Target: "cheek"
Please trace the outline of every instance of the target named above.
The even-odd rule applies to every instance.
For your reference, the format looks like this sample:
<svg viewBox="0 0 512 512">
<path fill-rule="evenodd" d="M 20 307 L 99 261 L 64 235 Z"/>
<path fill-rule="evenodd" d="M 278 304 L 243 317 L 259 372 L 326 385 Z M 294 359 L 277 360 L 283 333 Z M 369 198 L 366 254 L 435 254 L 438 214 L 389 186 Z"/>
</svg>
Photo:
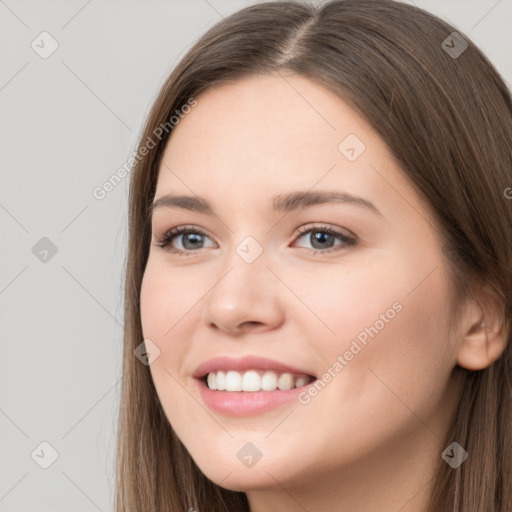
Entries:
<svg viewBox="0 0 512 512">
<path fill-rule="evenodd" d="M 424 418 L 435 417 L 437 408 L 441 406 L 455 362 L 447 335 L 448 314 L 445 283 L 440 272 L 431 275 L 420 287 L 396 285 L 382 281 L 372 293 L 353 293 L 352 298 L 359 298 L 352 305 L 353 315 L 346 315 L 347 321 L 339 320 L 336 326 L 343 334 L 336 348 L 331 343 L 330 360 L 335 362 L 337 355 L 344 355 L 346 362 L 333 387 L 329 399 L 341 404 L 341 415 L 354 415 L 364 422 L 376 422 L 380 425 L 379 436 L 390 437 L 414 425 L 418 417 Z M 364 434 L 353 433 L 357 438 Z"/>
<path fill-rule="evenodd" d="M 172 424 L 179 423 L 182 417 L 189 417 L 197 412 L 190 396 L 182 386 L 186 379 L 184 362 L 192 347 L 190 341 L 198 324 L 197 316 L 201 306 L 200 301 L 211 285 L 198 278 L 196 282 L 191 282 L 189 273 L 168 267 L 156 259 L 149 258 L 142 281 L 140 296 L 141 322 L 144 339 L 149 339 L 160 349 L 160 354 L 149 366 L 156 390 L 167 417 Z"/>
<path fill-rule="evenodd" d="M 141 286 L 140 301 L 142 330 L 144 338 L 152 341 L 158 348 L 160 352 L 149 367 L 158 394 L 165 409 L 166 404 L 173 403 L 179 398 L 179 386 L 176 381 L 181 379 L 182 363 L 187 344 L 170 341 L 174 339 L 186 339 L 185 333 L 180 333 L 181 324 L 178 320 L 186 315 L 185 307 L 188 301 L 184 300 L 183 294 L 175 291 L 179 289 L 170 276 L 177 274 L 159 268 L 148 262 Z"/>
<path fill-rule="evenodd" d="M 302 314 L 296 314 L 295 320 L 308 329 L 307 339 L 320 351 L 331 359 L 349 349 L 352 340 L 359 339 L 363 344 L 378 332 L 379 336 L 386 331 L 403 309 L 404 295 L 401 291 L 405 285 L 393 275 L 393 269 L 397 267 L 395 260 L 387 269 L 384 264 L 377 268 L 370 262 L 351 266 L 350 262 L 346 265 L 342 264 L 327 269 L 323 268 L 313 271 L 297 272 L 295 276 L 289 275 L 288 280 L 294 283 L 294 291 L 302 300 Z M 305 304 L 310 312 L 304 310 Z"/>
<path fill-rule="evenodd" d="M 142 281 L 140 296 L 141 320 L 144 336 L 151 339 L 160 340 L 168 340 L 173 337 L 173 333 L 179 326 L 178 321 L 190 314 L 194 305 L 207 290 L 201 291 L 200 283 L 191 283 L 184 272 L 172 268 L 168 268 L 163 264 L 150 256 Z"/>
<path fill-rule="evenodd" d="M 411 415 L 404 403 L 429 415 L 442 399 L 450 374 L 455 364 L 453 344 L 448 338 L 448 287 L 441 265 L 429 275 L 435 264 L 435 258 L 423 266 L 421 258 L 400 261 L 395 256 L 388 264 L 382 259 L 380 269 L 372 267 L 353 269 L 349 272 L 342 268 L 328 280 L 322 277 L 308 279 L 309 284 L 316 283 L 315 293 L 308 293 L 308 304 L 330 329 L 331 333 L 315 319 L 310 321 L 309 338 L 312 350 L 321 351 L 325 371 L 324 375 L 329 382 L 321 393 L 330 402 L 339 404 L 344 414 L 352 415 L 358 409 L 357 416 L 373 421 L 379 416 L 383 422 L 390 421 L 389 426 L 400 418 L 405 422 Z M 313 324 L 322 335 L 314 336 Z"/>
</svg>

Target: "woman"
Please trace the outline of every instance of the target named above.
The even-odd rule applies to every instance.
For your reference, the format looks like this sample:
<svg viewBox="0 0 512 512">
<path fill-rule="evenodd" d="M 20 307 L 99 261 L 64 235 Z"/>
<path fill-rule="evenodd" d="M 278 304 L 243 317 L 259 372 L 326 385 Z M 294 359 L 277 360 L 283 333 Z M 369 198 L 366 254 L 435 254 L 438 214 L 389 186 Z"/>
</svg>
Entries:
<svg viewBox="0 0 512 512">
<path fill-rule="evenodd" d="M 126 278 L 124 377 L 119 425 L 117 511 L 302 511 L 503 512 L 512 510 L 512 410 L 510 329 L 512 282 L 512 101 L 508 90 L 492 65 L 467 37 L 439 19 L 415 7 L 393 1 L 339 0 L 315 7 L 294 2 L 269 2 L 248 7 L 219 22 L 198 41 L 167 79 L 147 120 L 131 179 L 129 247 Z"/>
</svg>

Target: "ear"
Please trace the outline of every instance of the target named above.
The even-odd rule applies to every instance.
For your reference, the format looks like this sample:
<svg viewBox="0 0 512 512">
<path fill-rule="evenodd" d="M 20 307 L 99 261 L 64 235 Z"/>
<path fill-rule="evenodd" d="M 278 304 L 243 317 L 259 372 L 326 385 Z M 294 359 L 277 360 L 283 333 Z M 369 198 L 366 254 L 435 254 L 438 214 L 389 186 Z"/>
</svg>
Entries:
<svg viewBox="0 0 512 512">
<path fill-rule="evenodd" d="M 476 298 L 468 301 L 462 323 L 462 337 L 460 343 L 457 361 L 460 366 L 470 370 L 480 370 L 489 366 L 500 357 L 506 346 L 508 324 L 505 320 L 502 302 L 498 298 L 497 294 L 489 283 L 485 282 L 475 296 Z"/>
</svg>

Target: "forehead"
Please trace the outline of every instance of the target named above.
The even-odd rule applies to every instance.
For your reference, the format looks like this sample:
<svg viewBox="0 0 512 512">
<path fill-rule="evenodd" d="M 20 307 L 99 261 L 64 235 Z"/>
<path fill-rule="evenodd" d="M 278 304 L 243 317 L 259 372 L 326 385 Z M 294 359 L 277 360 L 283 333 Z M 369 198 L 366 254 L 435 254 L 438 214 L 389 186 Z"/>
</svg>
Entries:
<svg viewBox="0 0 512 512">
<path fill-rule="evenodd" d="M 366 135 L 371 127 L 343 103 L 337 96 L 305 77 L 290 74 L 281 76 L 259 75 L 212 87 L 196 98 L 198 104 L 183 117 L 173 131 L 166 147 L 163 160 L 166 165 L 178 167 L 182 172 L 194 169 L 195 173 L 237 176 L 258 176 L 283 174 L 286 161 L 293 164 L 295 177 L 299 178 L 302 173 L 310 176 L 329 169 L 341 155 L 338 148 L 341 141 L 350 133 L 357 134 L 361 140 L 369 139 Z"/>
<path fill-rule="evenodd" d="M 339 97 L 314 81 L 300 75 L 283 73 L 283 75 L 258 75 L 211 87 L 196 98 L 198 104 L 179 121 L 167 144 L 160 166 L 156 197 L 172 192 L 189 195 L 198 195 L 248 205 L 257 198 L 259 204 L 269 204 L 268 197 L 293 190 L 326 189 L 332 188 L 367 197 L 373 197 L 376 204 L 389 200 L 394 208 L 411 208 L 406 204 L 400 204 L 399 195 L 415 203 L 421 201 L 384 142 L 364 118 L 354 111 Z M 356 159 L 347 158 L 345 140 L 359 152 Z"/>
<path fill-rule="evenodd" d="M 236 157 L 257 159 L 260 164 L 268 157 L 293 156 L 295 160 L 317 158 L 320 152 L 329 151 L 331 155 L 338 155 L 338 145 L 349 133 L 356 134 L 363 141 L 371 128 L 366 121 L 352 110 L 336 95 L 309 79 L 296 74 L 280 75 L 256 75 L 227 84 L 218 85 L 208 89 L 197 98 L 198 105 L 182 119 L 171 135 L 168 147 L 178 156 L 187 150 L 189 159 L 204 156 L 203 148 L 211 155 L 217 146 L 216 157 L 227 149 L 226 159 L 231 160 Z M 191 149 L 197 150 L 190 154 Z"/>
</svg>

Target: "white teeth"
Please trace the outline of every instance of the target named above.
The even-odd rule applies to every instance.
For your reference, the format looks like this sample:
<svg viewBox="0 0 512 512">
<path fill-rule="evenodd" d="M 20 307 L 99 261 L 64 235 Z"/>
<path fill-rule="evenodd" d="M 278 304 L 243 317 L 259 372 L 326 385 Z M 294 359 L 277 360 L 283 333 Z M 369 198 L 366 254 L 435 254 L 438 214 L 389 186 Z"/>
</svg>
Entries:
<svg viewBox="0 0 512 512">
<path fill-rule="evenodd" d="M 294 380 L 292 375 L 288 373 L 283 373 L 279 378 L 277 382 L 277 384 L 280 390 L 289 390 L 293 388 L 294 386 Z"/>
<path fill-rule="evenodd" d="M 217 377 L 215 373 L 210 373 L 209 375 L 208 373 L 207 382 L 208 386 L 211 390 L 215 390 L 217 389 L 216 385 L 216 381 Z"/>
<path fill-rule="evenodd" d="M 240 373 L 235 371 L 228 371 L 225 379 L 226 391 L 242 391 L 242 377 Z"/>
<path fill-rule="evenodd" d="M 216 389 L 219 390 L 225 390 L 226 388 L 226 376 L 225 372 L 221 371 L 217 372 L 216 373 Z"/>
<path fill-rule="evenodd" d="M 308 384 L 307 383 L 309 379 L 306 377 L 301 377 L 297 378 L 295 383 L 295 387 L 300 387 L 306 384 Z"/>
<path fill-rule="evenodd" d="M 274 391 L 277 387 L 277 376 L 275 372 L 271 371 L 266 371 L 263 375 L 261 379 L 261 389 L 264 391 Z"/>
<path fill-rule="evenodd" d="M 273 391 L 277 389 L 284 391 L 303 386 L 312 380 L 310 377 L 303 375 L 295 376 L 290 373 L 277 373 L 273 371 L 250 370 L 243 372 L 233 371 L 223 372 L 225 371 L 210 372 L 207 377 L 207 384 L 210 390 L 215 390 L 232 392 L 241 391 L 247 392 L 264 391 Z"/>
<path fill-rule="evenodd" d="M 242 391 L 259 391 L 261 388 L 261 379 L 256 371 L 248 371 L 244 373 L 242 380 Z"/>
</svg>

